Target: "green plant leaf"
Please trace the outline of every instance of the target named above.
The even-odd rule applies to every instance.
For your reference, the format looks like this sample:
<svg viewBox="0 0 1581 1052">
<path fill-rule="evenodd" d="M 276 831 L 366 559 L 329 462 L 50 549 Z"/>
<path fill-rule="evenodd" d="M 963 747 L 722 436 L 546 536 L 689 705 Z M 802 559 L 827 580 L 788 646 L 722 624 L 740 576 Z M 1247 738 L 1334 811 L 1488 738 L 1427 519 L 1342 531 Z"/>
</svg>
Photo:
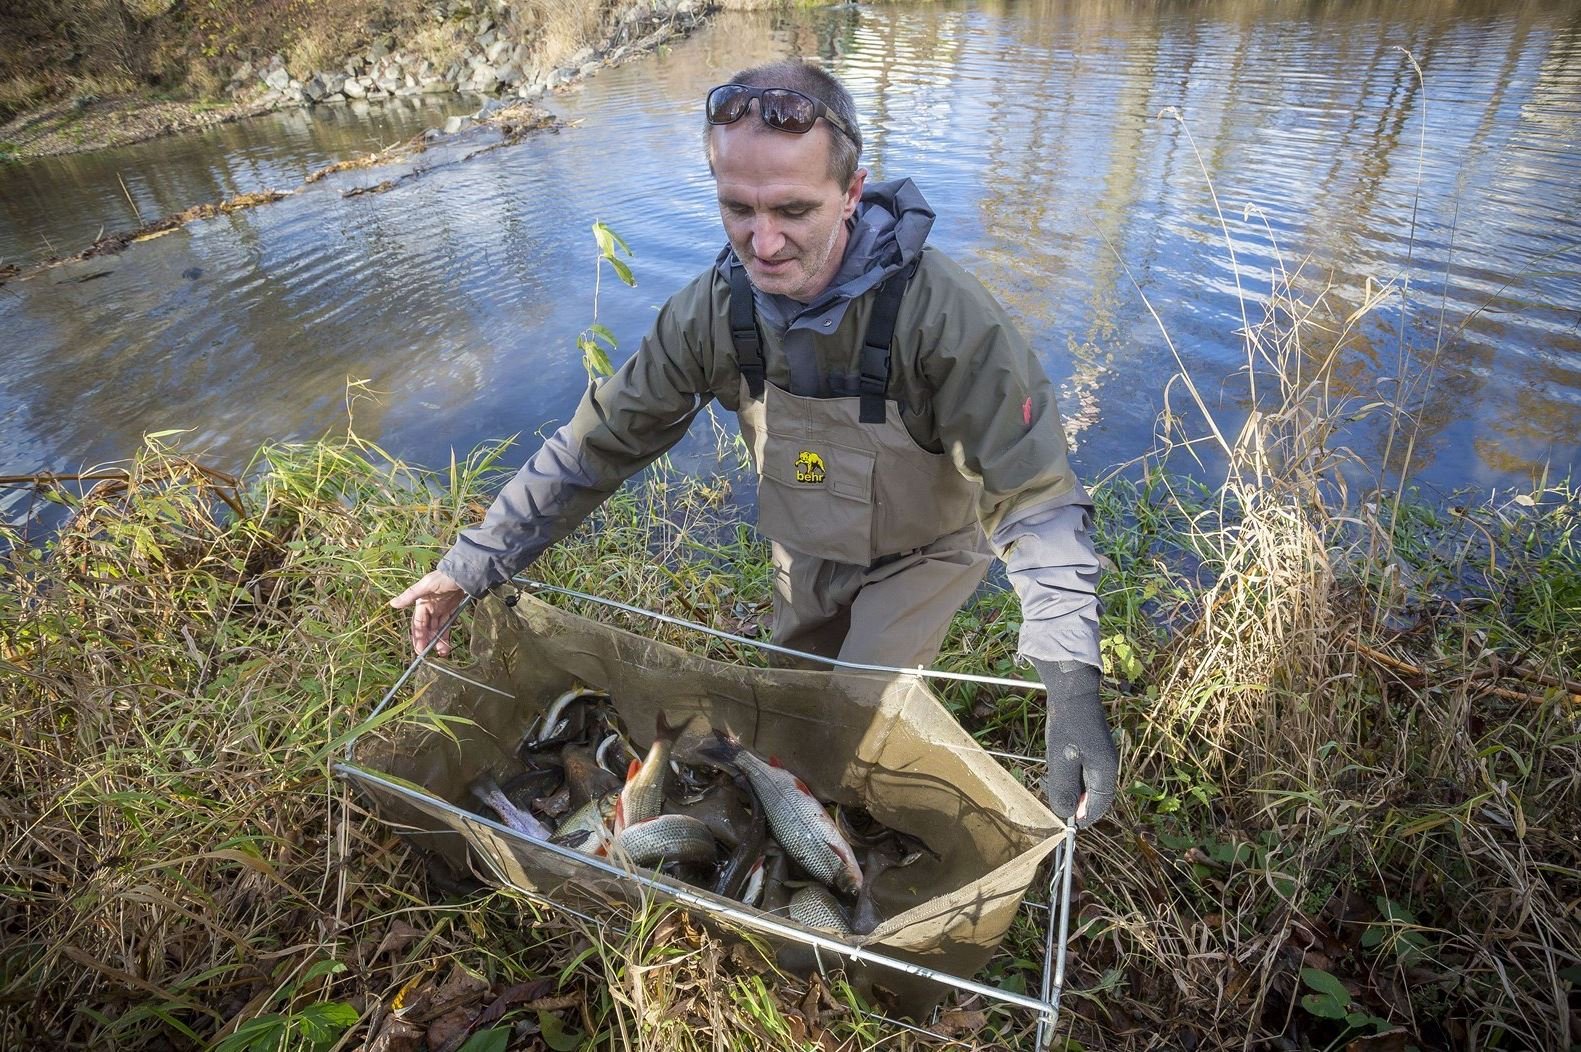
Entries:
<svg viewBox="0 0 1581 1052">
<path fill-rule="evenodd" d="M 1342 1005 L 1350 1003 L 1350 994 L 1340 980 L 1324 970 L 1313 968 L 1302 968 L 1300 977 L 1308 987 L 1335 1000 Z"/>
<path fill-rule="evenodd" d="M 1344 1020 L 1348 1014 L 1345 1007 L 1326 995 L 1307 994 L 1302 997 L 1301 1002 L 1304 1009 L 1314 1016 L 1327 1019 Z"/>
<path fill-rule="evenodd" d="M 567 1031 L 558 1016 L 545 1012 L 540 1012 L 538 1017 L 540 1028 L 540 1035 L 549 1046 L 557 1052 L 571 1052 L 580 1047 L 585 1037 L 579 1032 Z"/>
<path fill-rule="evenodd" d="M 457 1052 L 506 1052 L 512 1028 L 508 1026 L 498 1026 L 472 1034 Z"/>
<path fill-rule="evenodd" d="M 618 258 L 611 256 L 608 260 L 618 276 L 627 286 L 634 287 L 636 283 L 633 275 L 628 265 Z"/>
</svg>

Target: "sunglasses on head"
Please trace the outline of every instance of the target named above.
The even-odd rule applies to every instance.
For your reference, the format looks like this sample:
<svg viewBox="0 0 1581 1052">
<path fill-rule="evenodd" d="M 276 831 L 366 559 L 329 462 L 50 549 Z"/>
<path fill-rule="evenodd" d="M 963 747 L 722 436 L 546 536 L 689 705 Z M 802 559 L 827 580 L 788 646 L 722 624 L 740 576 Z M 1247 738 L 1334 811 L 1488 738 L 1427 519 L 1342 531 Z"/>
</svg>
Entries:
<svg viewBox="0 0 1581 1052">
<path fill-rule="evenodd" d="M 713 88 L 707 97 L 706 112 L 708 123 L 715 125 L 728 125 L 745 116 L 753 99 L 758 100 L 760 117 L 765 124 L 775 129 L 796 134 L 804 134 L 811 130 L 818 118 L 822 117 L 842 132 L 854 143 L 858 142 L 856 133 L 824 103 L 793 89 L 770 87 L 754 87 L 732 83 Z"/>
</svg>

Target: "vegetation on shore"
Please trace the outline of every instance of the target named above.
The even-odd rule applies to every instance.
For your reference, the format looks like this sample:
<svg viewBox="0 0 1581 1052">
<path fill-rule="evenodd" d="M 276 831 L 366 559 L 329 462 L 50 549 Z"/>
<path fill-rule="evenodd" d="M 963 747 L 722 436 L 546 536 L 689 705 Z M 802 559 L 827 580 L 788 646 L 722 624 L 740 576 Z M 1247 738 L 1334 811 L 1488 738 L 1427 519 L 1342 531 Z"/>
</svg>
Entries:
<svg viewBox="0 0 1581 1052">
<path fill-rule="evenodd" d="M 0 161 L 94 149 L 254 115 L 281 103 L 264 79 L 270 58 L 283 63 L 279 76 L 308 81 L 321 71 L 339 69 L 349 56 L 400 50 L 413 68 L 465 67 L 477 24 L 496 25 L 500 38 L 521 43 L 545 69 L 642 22 L 631 19 L 662 6 L 635 0 L 522 0 L 208 0 L 202 3 L 174 3 L 169 0 L 44 0 L 0 12 L 0 36 L 15 44 L 0 51 Z M 627 54 L 641 50 L 640 42 L 620 49 Z"/>
<path fill-rule="evenodd" d="M 458 896 L 429 883 L 419 857 L 328 774 L 327 766 L 407 660 L 404 621 L 383 607 L 484 506 L 504 449 L 492 446 L 440 473 L 417 470 L 352 437 L 264 449 L 241 481 L 203 469 L 160 438 L 73 504 L 72 520 L 45 546 L 13 546 L 0 596 L 0 802 L 5 818 L 0 846 L 0 1044 L 63 1047 L 354 1047 L 380 1033 L 384 1048 L 457 1047 L 472 1032 L 495 1047 L 804 1048 L 918 1044 L 852 1012 L 852 993 L 782 978 L 665 908 L 628 919 L 624 937 L 500 892 Z M 1335 508 L 1273 485 L 1208 487 L 1152 470 L 1097 486 L 1099 544 L 1115 563 L 1103 580 L 1106 695 L 1122 745 L 1126 786 L 1112 819 L 1082 837 L 1066 1036 L 1086 1047 L 1150 1047 L 1156 1036 L 1222 1049 L 1285 1034 L 1309 1047 L 1564 1047 L 1581 925 L 1570 906 L 1581 887 L 1577 672 L 1581 665 L 1581 495 L 1561 485 L 1501 502 L 1437 508 L 1406 497 Z M 765 548 L 747 528 L 724 521 L 730 483 L 655 472 L 625 490 L 534 569 L 534 575 L 750 633 L 766 626 L 769 586 Z M 991 590 L 956 618 L 940 667 L 997 674 L 1010 672 L 1017 628 L 1013 597 Z M 1037 752 L 1042 730 L 1037 700 L 964 685 L 942 695 L 982 742 L 1012 752 Z M 966 1004 L 942 1021 L 951 1042 L 1003 1048 L 1026 1040 L 1027 1021 Z M 1031 927 L 1015 931 L 992 971 L 995 982 L 1035 990 L 1040 941 Z M 396 1020 L 393 1003 L 429 1004 Z"/>
</svg>

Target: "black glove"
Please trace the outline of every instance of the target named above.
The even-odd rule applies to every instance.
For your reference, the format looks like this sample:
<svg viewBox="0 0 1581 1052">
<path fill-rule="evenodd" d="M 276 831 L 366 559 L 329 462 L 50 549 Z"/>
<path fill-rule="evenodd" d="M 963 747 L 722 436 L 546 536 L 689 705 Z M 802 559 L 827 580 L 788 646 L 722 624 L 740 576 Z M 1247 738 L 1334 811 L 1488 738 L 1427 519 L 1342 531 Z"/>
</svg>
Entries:
<svg viewBox="0 0 1581 1052">
<path fill-rule="evenodd" d="M 1089 827 L 1106 813 L 1112 805 L 1118 773 L 1118 756 L 1099 697 L 1100 670 L 1080 661 L 1051 662 L 1033 659 L 1033 663 L 1047 689 L 1047 773 L 1044 787 L 1052 810 L 1067 821 L 1075 815 L 1083 791 L 1087 796 L 1086 811 L 1078 826 Z"/>
</svg>

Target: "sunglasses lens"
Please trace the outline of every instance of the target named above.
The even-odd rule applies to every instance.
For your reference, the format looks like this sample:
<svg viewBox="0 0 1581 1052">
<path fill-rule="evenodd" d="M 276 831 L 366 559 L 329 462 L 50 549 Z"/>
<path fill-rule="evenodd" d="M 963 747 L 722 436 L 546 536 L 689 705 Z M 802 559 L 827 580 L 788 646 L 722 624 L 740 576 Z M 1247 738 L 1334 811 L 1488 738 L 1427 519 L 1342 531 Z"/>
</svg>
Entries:
<svg viewBox="0 0 1581 1052">
<path fill-rule="evenodd" d="M 761 100 L 764 121 L 772 127 L 798 134 L 805 134 L 813 127 L 817 115 L 813 101 L 800 93 L 785 89 L 769 89 L 764 92 Z"/>
<path fill-rule="evenodd" d="M 744 114 L 752 96 L 750 90 L 740 85 L 723 85 L 712 90 L 707 98 L 706 113 L 708 121 L 713 124 L 728 124 L 740 119 Z"/>
</svg>

